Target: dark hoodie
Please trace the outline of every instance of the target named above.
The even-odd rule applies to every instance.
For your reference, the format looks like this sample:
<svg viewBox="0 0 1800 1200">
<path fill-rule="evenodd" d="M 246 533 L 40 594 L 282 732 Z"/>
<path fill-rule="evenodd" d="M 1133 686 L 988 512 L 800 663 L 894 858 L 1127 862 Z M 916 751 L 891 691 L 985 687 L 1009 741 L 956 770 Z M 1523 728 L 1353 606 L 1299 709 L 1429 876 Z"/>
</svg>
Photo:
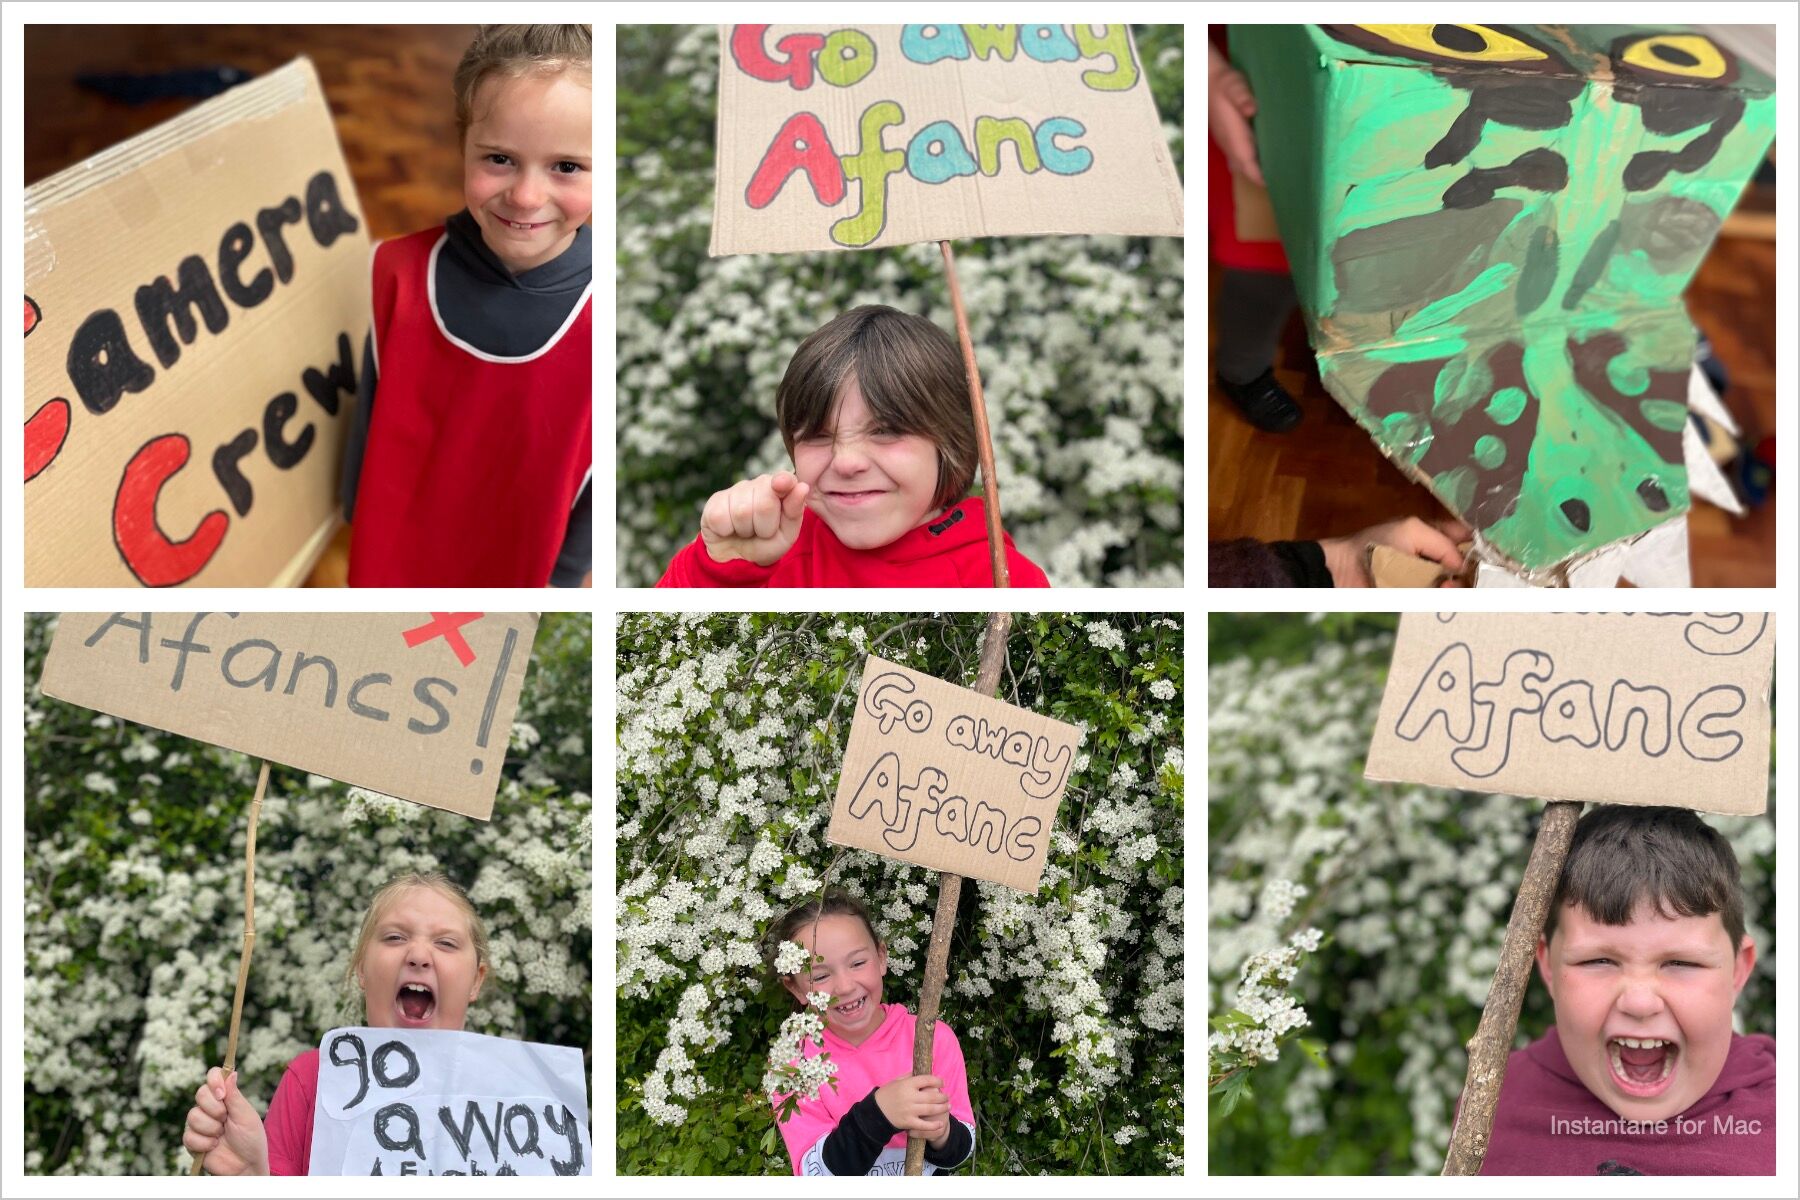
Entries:
<svg viewBox="0 0 1800 1200">
<path fill-rule="evenodd" d="M 1510 1054 L 1482 1175 L 1771 1175 L 1775 1173 L 1775 1041 L 1770 1035 L 1733 1035 L 1726 1061 L 1714 1086 L 1682 1114 L 1666 1119 L 1661 1133 L 1645 1123 L 1634 1130 L 1587 1089 L 1568 1062 L 1554 1026 L 1534 1043 Z"/>
<path fill-rule="evenodd" d="M 715 563 L 699 537 L 675 555 L 658 587 L 993 587 L 983 500 L 968 498 L 885 546 L 860 551 L 843 545 L 824 520 L 808 509 L 794 544 L 774 565 L 765 567 L 742 560 Z M 1014 548 L 1010 535 L 1003 534 L 1011 587 L 1049 587 L 1045 572 Z"/>
<path fill-rule="evenodd" d="M 445 220 L 445 246 L 439 257 L 433 297 L 444 326 L 452 335 L 487 354 L 511 358 L 530 354 L 555 335 L 587 292 L 592 276 L 591 228 L 582 226 L 568 249 L 549 262 L 514 276 L 486 244 L 473 217 L 463 210 Z M 349 436 L 339 492 L 345 518 L 352 521 L 378 379 L 371 340 L 366 338 L 359 384 L 359 402 Z M 592 564 L 592 481 L 581 490 L 570 514 L 562 549 L 549 582 L 556 587 L 579 587 Z"/>
</svg>

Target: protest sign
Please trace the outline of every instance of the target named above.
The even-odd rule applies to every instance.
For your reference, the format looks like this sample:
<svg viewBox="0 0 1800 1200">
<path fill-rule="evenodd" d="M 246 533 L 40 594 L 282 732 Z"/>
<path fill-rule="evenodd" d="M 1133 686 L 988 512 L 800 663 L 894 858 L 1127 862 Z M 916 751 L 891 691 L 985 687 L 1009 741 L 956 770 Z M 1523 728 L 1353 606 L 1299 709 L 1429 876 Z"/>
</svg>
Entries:
<svg viewBox="0 0 1800 1200">
<path fill-rule="evenodd" d="M 335 527 L 341 450 L 357 390 L 357 363 L 369 325 L 370 243 L 332 121 L 310 61 L 301 58 L 29 188 L 25 195 L 25 579 L 29 586 L 291 585 L 300 582 Z"/>
<path fill-rule="evenodd" d="M 39 684 L 46 695 L 413 801 L 486 821 L 491 811 L 537 624 L 536 613 L 62 613 Z"/>
<path fill-rule="evenodd" d="M 582 1052 L 576 1049 L 447 1030 L 353 1027 L 330 1030 L 321 1041 L 309 1171 L 313 1175 L 591 1175 L 593 1158 Z"/>
<path fill-rule="evenodd" d="M 1770 762 L 1770 690 L 1775 636 L 1774 615 L 1766 613 L 1642 613 L 1626 614 L 1410 613 L 1404 614 L 1366 768 L 1367 777 L 1563 800 L 1680 807 L 1722 814 L 1756 814 L 1765 810 Z"/>
<path fill-rule="evenodd" d="M 867 661 L 826 840 L 943 871 L 997 882 L 1024 892 L 1037 890 L 1056 812 L 1072 770 L 1082 730 L 870 655 Z"/>
<path fill-rule="evenodd" d="M 1126 25 L 1078 25 L 722 26 L 712 255 L 882 247 L 976 236 L 1059 234 L 1183 235 L 1183 194 L 1144 73 Z"/>
</svg>

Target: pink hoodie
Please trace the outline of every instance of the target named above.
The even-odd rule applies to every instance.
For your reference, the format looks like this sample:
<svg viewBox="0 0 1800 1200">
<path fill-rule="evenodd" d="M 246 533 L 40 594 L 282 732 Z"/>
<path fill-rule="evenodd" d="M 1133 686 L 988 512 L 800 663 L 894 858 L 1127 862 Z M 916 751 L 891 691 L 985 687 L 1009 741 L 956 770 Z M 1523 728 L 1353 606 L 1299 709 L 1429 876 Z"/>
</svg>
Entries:
<svg viewBox="0 0 1800 1200">
<path fill-rule="evenodd" d="M 916 1017 L 901 1004 L 884 1004 L 885 1020 L 860 1046 L 852 1046 L 827 1029 L 823 1036 L 823 1049 L 811 1042 L 804 1044 L 803 1057 L 810 1058 L 826 1052 L 837 1066 L 836 1082 L 826 1082 L 816 1100 L 802 1100 L 793 1115 L 780 1126 L 796 1175 L 830 1174 L 823 1161 L 823 1144 L 851 1108 L 882 1085 L 912 1075 L 913 1046 Z M 975 1131 L 963 1057 L 956 1036 L 945 1022 L 939 1019 L 934 1029 L 932 1073 L 942 1079 L 952 1118 Z M 869 1174 L 901 1174 L 907 1139 L 902 1131 L 887 1141 Z M 923 1173 L 932 1174 L 936 1168 L 927 1161 Z"/>
<path fill-rule="evenodd" d="M 1712 1088 L 1660 1132 L 1649 1126 L 1633 1130 L 1587 1089 L 1568 1062 L 1554 1026 L 1537 1041 L 1510 1054 L 1482 1175 L 1771 1175 L 1775 1173 L 1775 1042 L 1769 1035 L 1733 1035 L 1726 1062 Z"/>
</svg>

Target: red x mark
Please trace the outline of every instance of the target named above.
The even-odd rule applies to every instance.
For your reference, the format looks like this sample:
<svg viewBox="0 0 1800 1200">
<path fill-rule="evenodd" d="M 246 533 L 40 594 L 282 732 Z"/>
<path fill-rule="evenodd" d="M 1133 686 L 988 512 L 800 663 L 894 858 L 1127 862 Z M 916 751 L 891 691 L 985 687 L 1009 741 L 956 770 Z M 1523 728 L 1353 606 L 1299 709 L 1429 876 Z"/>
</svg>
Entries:
<svg viewBox="0 0 1800 1200">
<path fill-rule="evenodd" d="M 403 636 L 408 647 L 412 648 L 441 636 L 445 639 L 462 665 L 466 667 L 475 661 L 475 654 L 460 631 L 460 627 L 482 617 L 483 613 L 454 613 L 432 612 L 433 621 L 419 627 L 405 631 Z"/>
</svg>

